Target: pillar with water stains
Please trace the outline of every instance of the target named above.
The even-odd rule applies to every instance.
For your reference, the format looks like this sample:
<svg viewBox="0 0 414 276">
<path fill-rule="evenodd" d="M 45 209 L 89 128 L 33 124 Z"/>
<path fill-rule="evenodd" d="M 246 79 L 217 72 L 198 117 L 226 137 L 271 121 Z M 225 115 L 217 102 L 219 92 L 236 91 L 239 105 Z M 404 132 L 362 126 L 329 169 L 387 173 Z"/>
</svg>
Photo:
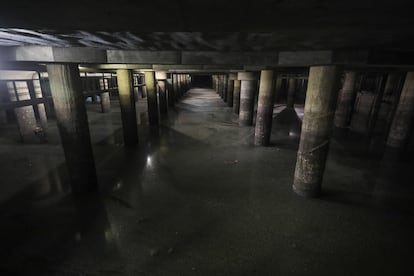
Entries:
<svg viewBox="0 0 414 276">
<path fill-rule="evenodd" d="M 168 73 L 159 71 L 155 73 L 155 75 L 157 82 L 158 96 L 158 100 L 160 115 L 164 116 L 168 113 L 168 109 L 167 92 L 167 86 L 166 82 L 167 78 L 167 74 Z"/>
<path fill-rule="evenodd" d="M 290 108 L 294 108 L 294 106 L 296 95 L 296 82 L 297 82 L 296 78 L 291 77 L 288 81 L 288 90 L 287 103 L 287 107 Z"/>
<path fill-rule="evenodd" d="M 280 94 L 282 89 L 282 81 L 283 79 L 280 75 L 276 77 L 275 82 L 275 86 L 274 90 L 275 90 L 274 94 L 273 103 L 276 103 L 276 101 Z"/>
<path fill-rule="evenodd" d="M 334 121 L 335 126 L 339 128 L 345 128 L 349 127 L 350 122 L 356 94 L 355 84 L 356 80 L 356 72 L 352 71 L 346 71 L 344 74 L 344 81 L 340 93 L 335 114 Z"/>
<path fill-rule="evenodd" d="M 224 102 L 227 102 L 228 100 L 228 75 L 223 75 L 223 84 L 222 82 L 223 88 L 223 98 Z"/>
<path fill-rule="evenodd" d="M 118 89 L 122 120 L 123 130 L 124 139 L 125 145 L 134 145 L 138 143 L 138 137 L 137 124 L 136 113 L 135 100 L 133 91 L 132 78 L 132 71 L 128 69 L 118 69 L 117 72 Z"/>
<path fill-rule="evenodd" d="M 241 81 L 237 79 L 234 80 L 233 97 L 233 113 L 238 114 L 239 114 L 240 108 L 240 93 Z"/>
<path fill-rule="evenodd" d="M 48 64 L 47 68 L 56 115 L 57 123 L 63 147 L 71 185 L 73 193 L 78 194 L 82 194 L 97 193 L 98 187 L 94 159 L 91 142 L 87 115 L 81 83 L 78 66 L 77 64 Z"/>
<path fill-rule="evenodd" d="M 255 133 L 254 144 L 260 146 L 265 146 L 269 145 L 271 131 L 273 110 L 273 102 L 275 90 L 274 89 L 274 83 L 273 79 L 274 73 L 272 70 L 262 70 L 260 76 L 259 93 L 257 114 L 256 118 Z"/>
<path fill-rule="evenodd" d="M 388 136 L 387 142 L 387 146 L 392 148 L 399 149 L 403 149 L 406 145 L 410 136 L 411 130 L 413 126 L 414 120 L 414 72 L 408 72 L 405 79 L 401 94 L 395 113 Z"/>
<path fill-rule="evenodd" d="M 237 80 L 237 74 L 235 73 L 230 73 L 228 76 L 227 93 L 227 103 L 228 107 L 233 107 L 234 87 L 234 82 L 236 78 Z"/>
<path fill-rule="evenodd" d="M 338 66 L 328 65 L 326 66 L 311 66 L 309 73 L 309 79 L 305 104 L 304 115 L 301 134 L 299 148 L 297 155 L 296 167 L 294 176 L 293 191 L 299 195 L 307 197 L 315 197 L 319 195 L 327 158 L 335 108 L 340 82 L 340 70 Z"/>
<path fill-rule="evenodd" d="M 174 107 L 175 101 L 175 92 L 173 86 L 172 74 L 170 72 L 168 75 L 167 73 L 166 86 L 167 98 L 168 106 L 170 107 Z"/>
<path fill-rule="evenodd" d="M 241 82 L 240 93 L 240 100 L 239 123 L 240 126 L 251 126 L 253 123 L 253 116 L 254 110 L 255 96 L 257 88 L 257 75 L 253 72 L 238 72 L 238 78 Z"/>
<path fill-rule="evenodd" d="M 140 88 L 141 88 L 142 98 L 146 98 L 147 96 L 147 92 L 145 84 L 145 80 L 144 75 L 140 74 L 139 73 L 138 82 L 139 80 L 139 85 L 141 85 Z"/>
<path fill-rule="evenodd" d="M 158 107 L 157 90 L 156 85 L 155 72 L 151 71 L 147 71 L 146 73 L 145 71 L 145 82 L 147 90 L 147 99 L 148 109 L 149 123 L 152 125 L 158 125 L 159 122 Z"/>
<path fill-rule="evenodd" d="M 101 98 L 101 111 L 102 113 L 106 113 L 110 112 L 111 107 L 110 106 L 110 96 L 109 92 L 104 92 L 100 94 Z"/>
</svg>

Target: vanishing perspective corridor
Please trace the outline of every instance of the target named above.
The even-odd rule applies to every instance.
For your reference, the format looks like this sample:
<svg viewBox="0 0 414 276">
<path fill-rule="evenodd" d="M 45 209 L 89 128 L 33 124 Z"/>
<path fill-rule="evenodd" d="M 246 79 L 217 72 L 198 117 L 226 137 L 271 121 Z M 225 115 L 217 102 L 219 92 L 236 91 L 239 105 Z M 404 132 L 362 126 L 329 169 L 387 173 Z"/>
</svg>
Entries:
<svg viewBox="0 0 414 276">
<path fill-rule="evenodd" d="M 5 275 L 352 275 L 355 270 L 367 275 L 401 275 L 411 263 L 413 241 L 413 186 L 400 181 L 396 190 L 394 179 L 402 172 L 413 174 L 406 168 L 396 168 L 384 161 L 380 163 L 355 156 L 350 146 L 345 146 L 335 139 L 328 159 L 324 183 L 325 191 L 320 199 L 304 200 L 292 193 L 291 188 L 299 136 L 288 137 L 300 119 L 278 120 L 278 116 L 285 117 L 279 107 L 275 106 L 274 127 L 280 131 L 271 137 L 272 147 L 253 147 L 253 129 L 239 127 L 236 115 L 222 101 L 214 90 L 205 88 L 191 88 L 174 109 L 169 109 L 169 118 L 163 120 L 161 128 L 149 126 L 145 115 L 145 101 L 140 99 L 137 106 L 139 121 L 139 146 L 126 148 L 121 147 L 119 108 L 113 105 L 113 111 L 101 121 L 92 120 L 97 114 L 92 104 L 88 106 L 94 153 L 102 192 L 100 196 L 86 197 L 75 197 L 68 192 L 67 176 L 61 168 L 46 168 L 50 173 L 35 180 L 25 189 L 26 193 L 15 194 L 1 210 L 9 210 L 1 213 L 2 229 L 0 237 L 2 244 L 0 272 Z M 25 150 L 48 156 L 47 152 L 39 153 L 38 145 Z M 49 187 L 51 175 L 56 180 L 52 183 L 62 183 L 60 187 Z"/>
</svg>

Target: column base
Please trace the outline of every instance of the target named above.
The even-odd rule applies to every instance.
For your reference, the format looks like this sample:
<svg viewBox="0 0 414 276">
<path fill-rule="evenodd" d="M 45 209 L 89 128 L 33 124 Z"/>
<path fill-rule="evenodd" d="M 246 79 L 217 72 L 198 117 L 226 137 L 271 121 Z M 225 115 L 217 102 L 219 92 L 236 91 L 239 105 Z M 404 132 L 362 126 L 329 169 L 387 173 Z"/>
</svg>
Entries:
<svg viewBox="0 0 414 276">
<path fill-rule="evenodd" d="M 321 191 L 320 187 L 316 187 L 312 189 L 305 189 L 297 187 L 295 184 L 292 186 L 294 193 L 302 197 L 309 198 L 316 198 L 320 196 Z"/>
</svg>

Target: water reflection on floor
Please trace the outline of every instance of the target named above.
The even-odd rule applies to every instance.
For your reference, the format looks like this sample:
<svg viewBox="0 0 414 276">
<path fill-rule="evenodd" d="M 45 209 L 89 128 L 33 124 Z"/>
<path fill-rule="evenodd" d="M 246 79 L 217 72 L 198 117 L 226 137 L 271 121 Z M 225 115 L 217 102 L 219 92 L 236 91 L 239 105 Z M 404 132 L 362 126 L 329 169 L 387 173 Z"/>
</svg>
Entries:
<svg viewBox="0 0 414 276">
<path fill-rule="evenodd" d="M 145 114 L 146 106 L 145 100 L 138 103 L 140 146 L 128 148 L 123 147 L 119 107 L 113 106 L 111 114 L 100 114 L 89 108 L 90 125 L 102 194 L 93 198 L 74 198 L 70 195 L 66 171 L 59 145 L 14 146 L 35 167 L 34 172 L 22 177 L 21 190 L 0 204 L 2 224 L 0 233 L 1 251 L 0 271 L 2 275 L 356 275 L 408 275 L 414 242 L 413 203 L 412 162 L 389 162 L 370 155 L 358 147 L 359 143 L 345 138 L 333 140 L 324 178 L 323 193 L 321 199 L 307 200 L 294 196 L 291 189 L 301 122 L 301 107 L 296 110 L 277 107 L 273 121 L 272 146 L 258 149 L 252 145 L 254 132 L 253 127 L 238 127 L 237 117 L 213 91 L 206 89 L 193 89 L 172 109 L 160 128 L 148 127 Z M 14 176 L 7 176 L 5 185 L 13 185 Z M 6 156 L 9 147 L 3 147 Z"/>
</svg>

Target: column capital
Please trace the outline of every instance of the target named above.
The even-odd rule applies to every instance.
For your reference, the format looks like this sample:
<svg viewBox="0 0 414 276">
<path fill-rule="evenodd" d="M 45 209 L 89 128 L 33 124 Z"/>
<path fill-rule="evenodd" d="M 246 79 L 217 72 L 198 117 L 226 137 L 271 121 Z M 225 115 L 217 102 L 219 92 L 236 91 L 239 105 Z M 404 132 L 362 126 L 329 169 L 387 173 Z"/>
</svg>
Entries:
<svg viewBox="0 0 414 276">
<path fill-rule="evenodd" d="M 167 78 L 167 72 L 163 71 L 157 71 L 156 73 L 155 71 L 155 76 L 156 80 L 166 80 Z"/>
<path fill-rule="evenodd" d="M 228 74 L 229 80 L 237 80 L 237 73 L 230 73 Z"/>
<path fill-rule="evenodd" d="M 257 73 L 253 72 L 238 72 L 237 75 L 237 79 L 240 80 L 245 81 L 254 80 L 258 80 L 259 78 Z"/>
</svg>

